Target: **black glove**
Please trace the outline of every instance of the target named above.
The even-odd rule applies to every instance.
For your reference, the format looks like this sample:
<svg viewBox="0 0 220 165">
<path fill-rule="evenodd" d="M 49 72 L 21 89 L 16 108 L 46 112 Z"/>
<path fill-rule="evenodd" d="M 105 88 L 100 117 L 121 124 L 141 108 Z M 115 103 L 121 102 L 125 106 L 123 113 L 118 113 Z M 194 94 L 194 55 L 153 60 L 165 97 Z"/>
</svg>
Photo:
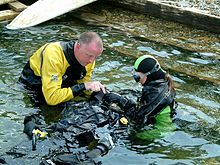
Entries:
<svg viewBox="0 0 220 165">
<path fill-rule="evenodd" d="M 110 105 L 112 103 L 116 103 L 123 111 L 126 106 L 127 101 L 128 103 L 128 99 L 116 93 L 110 92 L 112 93 L 108 93 L 104 95 L 103 99 L 103 103 L 107 105 Z"/>
<path fill-rule="evenodd" d="M 101 103 L 102 100 L 104 96 L 104 93 L 101 91 L 97 92 L 93 92 L 91 95 L 90 99 L 89 100 L 89 104 L 92 105 L 99 105 L 97 104 Z"/>
<path fill-rule="evenodd" d="M 126 116 L 130 117 L 134 117 L 135 115 L 136 107 L 136 103 L 132 100 L 126 98 L 116 93 L 111 92 L 111 93 L 104 94 L 106 95 L 103 97 L 103 101 L 105 105 L 110 105 L 111 103 L 115 103 L 124 111 Z"/>
<path fill-rule="evenodd" d="M 79 84 L 77 84 L 71 87 L 73 95 L 76 96 L 78 96 L 84 89 L 85 91 L 85 84 L 83 83 Z"/>
</svg>

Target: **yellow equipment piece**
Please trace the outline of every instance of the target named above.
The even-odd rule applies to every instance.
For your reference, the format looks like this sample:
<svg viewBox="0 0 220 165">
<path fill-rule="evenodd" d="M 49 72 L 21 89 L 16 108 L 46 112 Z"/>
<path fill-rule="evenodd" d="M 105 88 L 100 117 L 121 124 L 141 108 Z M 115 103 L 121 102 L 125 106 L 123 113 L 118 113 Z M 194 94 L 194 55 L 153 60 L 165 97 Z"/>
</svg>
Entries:
<svg viewBox="0 0 220 165">
<path fill-rule="evenodd" d="M 121 117 L 119 121 L 120 121 L 120 123 L 124 125 L 128 125 L 128 121 L 127 118 L 123 117 Z"/>
<path fill-rule="evenodd" d="M 39 136 L 37 137 L 43 138 L 47 136 L 47 133 L 45 132 L 43 132 L 38 129 L 34 129 L 32 132 L 33 134 Z"/>
</svg>

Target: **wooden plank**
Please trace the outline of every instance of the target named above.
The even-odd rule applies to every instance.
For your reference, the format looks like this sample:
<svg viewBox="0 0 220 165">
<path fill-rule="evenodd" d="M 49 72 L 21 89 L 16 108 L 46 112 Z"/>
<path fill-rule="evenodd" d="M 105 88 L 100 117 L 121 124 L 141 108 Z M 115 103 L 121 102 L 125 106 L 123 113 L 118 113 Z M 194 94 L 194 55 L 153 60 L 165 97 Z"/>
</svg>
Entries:
<svg viewBox="0 0 220 165">
<path fill-rule="evenodd" d="M 151 15 L 160 18 L 181 23 L 186 24 L 202 29 L 217 33 L 220 33 L 220 17 L 208 14 L 204 11 L 198 9 L 188 8 L 183 8 L 172 5 L 161 3 L 155 0 L 122 0 L 124 1 L 118 0 L 105 0 L 107 1 L 118 6 L 128 8 L 126 9 L 132 10 L 136 12 L 138 11 L 139 12 Z"/>
<path fill-rule="evenodd" d="M 22 3 L 18 1 L 14 1 L 16 2 L 12 2 L 8 3 L 9 7 L 13 10 L 19 12 L 20 12 L 27 8 L 27 6 Z"/>
<path fill-rule="evenodd" d="M 0 5 L 6 4 L 12 2 L 17 0 L 0 0 Z"/>
<path fill-rule="evenodd" d="M 19 13 L 12 10 L 2 10 L 4 11 L 0 11 L 0 21 L 6 20 L 10 20 L 16 17 Z"/>
<path fill-rule="evenodd" d="M 10 24 L 6 26 L 9 29 L 15 29 L 24 28 L 37 25 L 41 23 L 49 20 L 56 17 L 66 13 L 73 10 L 81 7 L 93 2 L 98 1 L 96 0 L 39 0 L 33 4 L 30 6 L 29 6 L 16 17 Z"/>
</svg>

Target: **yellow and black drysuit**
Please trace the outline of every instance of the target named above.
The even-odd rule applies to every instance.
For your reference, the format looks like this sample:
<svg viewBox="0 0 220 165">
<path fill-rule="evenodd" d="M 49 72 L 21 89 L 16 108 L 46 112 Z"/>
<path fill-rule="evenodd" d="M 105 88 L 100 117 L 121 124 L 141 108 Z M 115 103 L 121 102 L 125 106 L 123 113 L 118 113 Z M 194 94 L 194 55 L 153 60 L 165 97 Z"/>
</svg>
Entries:
<svg viewBox="0 0 220 165">
<path fill-rule="evenodd" d="M 22 82 L 29 90 L 36 91 L 43 93 L 44 98 L 48 105 L 56 105 L 60 103 L 68 101 L 72 99 L 76 96 L 80 94 L 85 88 L 84 82 L 90 81 L 93 69 L 95 65 L 95 61 L 87 66 L 83 66 L 79 63 L 75 57 L 74 52 L 74 46 L 75 42 L 55 42 L 46 44 L 37 50 L 30 58 L 30 59 L 23 69 L 22 74 L 20 78 L 20 82 Z"/>
</svg>

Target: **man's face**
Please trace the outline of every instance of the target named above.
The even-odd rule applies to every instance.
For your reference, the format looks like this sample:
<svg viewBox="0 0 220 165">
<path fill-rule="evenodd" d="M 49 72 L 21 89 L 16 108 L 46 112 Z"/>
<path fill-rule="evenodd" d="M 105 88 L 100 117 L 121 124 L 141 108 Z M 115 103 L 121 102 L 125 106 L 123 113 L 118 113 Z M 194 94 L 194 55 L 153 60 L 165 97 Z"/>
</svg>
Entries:
<svg viewBox="0 0 220 165">
<path fill-rule="evenodd" d="M 90 63 L 94 62 L 98 56 L 100 56 L 103 50 L 103 48 L 101 48 L 97 47 L 96 43 L 95 42 L 91 42 L 91 43 L 87 45 L 78 43 L 76 43 L 75 52 L 75 56 L 79 63 L 83 66 L 85 66 L 89 64 Z"/>
</svg>

